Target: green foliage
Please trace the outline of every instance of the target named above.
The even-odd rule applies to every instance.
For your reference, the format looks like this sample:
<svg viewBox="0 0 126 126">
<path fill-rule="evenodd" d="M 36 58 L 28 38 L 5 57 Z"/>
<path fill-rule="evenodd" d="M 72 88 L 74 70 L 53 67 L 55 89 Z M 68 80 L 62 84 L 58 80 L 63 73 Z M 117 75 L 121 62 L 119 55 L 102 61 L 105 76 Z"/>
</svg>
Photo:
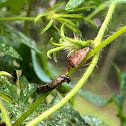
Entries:
<svg viewBox="0 0 126 126">
<path fill-rule="evenodd" d="M 85 99 L 89 102 L 98 106 L 104 106 L 108 104 L 111 100 L 112 99 L 106 99 L 89 91 L 81 89 L 77 92 L 78 95 Z M 65 84 L 64 84 L 57 89 L 63 94 L 67 93 L 68 92 L 72 89 L 74 88 L 74 84 L 70 83 L 69 85 Z"/>
<path fill-rule="evenodd" d="M 90 116 L 82 116 L 84 119 L 86 123 L 88 123 L 93 126 L 108 126 L 105 122 L 98 118 Z"/>
<path fill-rule="evenodd" d="M 0 69 L 5 70 L 11 73 L 11 74 L 4 71 L 0 71 L 0 107 L 3 119 L 0 123 L 3 122 L 10 126 L 13 121 L 13 126 L 22 125 L 28 125 L 26 126 L 35 125 L 59 125 L 63 126 L 74 125 L 80 126 L 86 125 L 90 126 L 90 124 L 97 126 L 102 125 L 106 125 L 104 122 L 94 117 L 90 116 L 81 117 L 75 110 L 66 103 L 71 99 L 70 103 L 73 104 L 75 99 L 75 94 L 78 93 L 81 97 L 94 104 L 98 106 L 104 106 L 112 100 L 110 99 L 105 99 L 88 91 L 80 89 L 86 81 L 91 74 L 97 63 L 99 58 L 99 54 L 100 50 L 119 36 L 126 32 L 126 26 L 125 26 L 103 41 L 102 40 L 103 36 L 111 18 L 115 7 L 117 2 L 123 2 L 118 0 L 114 1 L 103 2 L 100 0 L 97 1 L 93 0 L 88 1 L 80 0 L 74 0 L 76 1 L 69 0 L 64 10 L 62 7 L 64 3 L 60 3 L 49 9 L 43 13 L 38 15 L 34 18 L 27 17 L 2 18 L 0 20 L 27 20 L 36 22 L 41 21 L 44 25 L 44 29 L 40 32 L 42 34 L 48 31 L 51 36 L 50 43 L 57 47 L 50 49 L 47 53 L 47 55 L 50 59 L 52 54 L 55 61 L 57 61 L 56 54 L 61 50 L 65 50 L 68 54 L 70 56 L 76 52 L 76 51 L 86 47 L 91 47 L 91 51 L 87 55 L 83 62 L 77 67 L 79 67 L 90 58 L 92 58 L 91 65 L 87 69 L 83 76 L 75 86 L 71 84 L 65 84 L 58 88 L 59 93 L 63 96 L 67 93 L 67 95 L 61 99 L 59 97 L 56 93 L 52 92 L 53 99 L 50 104 L 42 103 L 45 99 L 52 91 L 40 95 L 36 93 L 36 89 L 40 83 L 40 79 L 43 83 L 47 83 L 54 79 L 54 77 L 59 75 L 55 68 L 47 60 L 47 58 L 43 50 L 40 50 L 35 41 L 26 36 L 21 32 L 9 26 L 10 24 L 4 23 L 0 23 Z M 97 28 L 91 18 L 104 8 L 108 6 L 110 4 L 111 4 L 106 17 L 97 35 L 95 41 L 90 39 L 85 41 L 79 29 L 78 29 L 80 21 L 82 21 L 92 25 L 96 30 Z M 115 66 L 118 76 L 120 84 L 120 95 L 115 94 L 117 93 L 112 93 L 112 99 L 116 105 L 119 112 L 118 115 L 121 121 L 121 125 L 125 125 L 126 121 L 126 117 L 124 114 L 124 105 L 126 86 L 126 74 L 120 72 L 118 68 Z M 3 3 L 1 0 L 0 8 L 8 7 L 9 11 L 15 14 L 20 13 L 23 7 L 24 3 L 27 3 L 27 0 L 18 0 L 18 2 L 14 0 L 5 0 Z M 23 69 L 23 77 L 17 71 L 17 75 L 10 78 L 16 69 Z M 76 69 L 75 67 L 70 71 L 66 71 L 65 75 L 71 75 Z M 81 11 L 88 12 L 86 17 Z M 0 11 L 3 15 L 4 17 L 4 12 Z M 55 81 L 52 81 L 52 84 L 55 84 Z M 91 14 L 91 10 L 95 9 Z M 17 81 L 13 81 L 13 77 L 15 80 Z M 1 103 L 3 99 L 4 103 Z"/>
<path fill-rule="evenodd" d="M 66 6 L 65 9 L 68 10 L 75 9 L 76 8 L 84 2 L 84 0 L 78 0 L 72 1 L 74 0 L 69 0 L 69 1 Z"/>
<path fill-rule="evenodd" d="M 61 50 L 65 50 L 67 52 L 68 56 L 68 57 L 75 53 L 75 51 L 82 49 L 80 48 L 88 47 L 89 45 L 92 41 L 90 40 L 86 41 L 82 41 L 81 38 L 80 38 L 75 35 L 74 34 L 74 38 L 72 39 L 68 37 L 65 36 L 64 29 L 65 24 L 64 23 L 61 27 L 60 31 L 61 35 L 61 38 L 59 39 L 59 43 L 55 43 L 53 42 L 53 38 L 50 39 L 50 43 L 57 47 L 52 49 L 47 52 L 47 57 L 51 59 L 50 55 L 53 54 L 53 59 L 54 57 L 55 62 L 57 62 L 56 55 L 57 52 Z"/>
<path fill-rule="evenodd" d="M 7 55 L 9 55 L 14 58 L 22 60 L 20 59 L 22 59 L 20 55 L 12 46 L 13 43 L 12 42 L 13 39 L 11 35 L 10 37 L 8 33 L 9 33 L 9 32 L 7 28 L 7 27 L 2 24 L 0 24 L 0 51 Z"/>
<path fill-rule="evenodd" d="M 39 55 L 38 56 L 34 50 L 31 50 L 32 56 L 32 60 L 34 68 L 34 70 L 39 79 L 44 82 L 47 83 L 51 81 L 50 77 L 46 74 L 43 68 L 45 68 L 47 67 L 47 62 L 46 58 L 43 57 Z M 42 63 L 46 65 L 46 66 L 43 67 L 42 64 Z"/>
<path fill-rule="evenodd" d="M 31 83 L 29 83 L 25 77 L 20 77 L 20 80 L 19 81 L 21 85 L 24 88 L 19 88 L 18 85 L 15 85 L 13 84 L 9 81 L 8 80 L 5 76 L 0 76 L 0 80 L 2 84 L 3 83 L 2 87 L 0 88 L 0 92 L 2 93 L 6 92 L 6 98 L 8 95 L 9 99 L 6 99 L 5 104 L 11 116 L 10 118 L 13 120 L 15 120 L 21 116 L 23 111 L 25 110 L 25 106 L 27 108 L 30 103 L 29 104 L 28 100 L 32 93 L 33 94 L 35 91 L 35 85 Z"/>
<path fill-rule="evenodd" d="M 46 55 L 42 53 L 38 47 L 36 45 L 34 41 L 27 37 L 25 35 L 18 31 L 6 25 L 2 24 L 1 25 L 1 34 L 0 38 L 4 38 L 5 40 L 9 40 L 4 42 L 8 43 L 9 47 L 13 49 L 10 50 L 9 48 L 2 53 L 4 53 L 12 56 L 12 59 L 11 57 L 7 57 L 3 56 L 1 60 L 1 67 L 3 67 L 5 62 L 6 62 L 6 66 L 4 68 L 7 70 L 12 69 L 12 65 L 14 70 L 15 69 L 18 68 L 15 66 L 13 57 L 17 59 L 18 58 L 22 59 L 22 61 L 17 61 L 19 64 L 19 66 L 18 69 L 21 65 L 21 68 L 28 78 L 31 78 L 36 79 L 34 71 L 35 70 L 38 74 L 35 74 L 40 77 L 41 76 L 42 81 L 45 82 L 49 82 L 50 80 L 50 78 L 45 74 L 48 74 L 47 70 L 45 70 L 47 63 L 47 61 L 45 60 Z M 42 61 L 42 62 L 44 64 L 40 65 L 41 63 L 39 62 L 37 57 L 41 57 L 38 59 L 43 59 Z M 33 68 L 32 68 L 29 65 L 29 61 L 30 63 L 32 59 L 33 62 Z M 31 60 L 29 56 L 30 54 L 30 49 L 32 53 L 32 58 Z M 5 49 L 1 46 L 0 47 L 1 49 Z M 26 71 L 28 70 L 31 74 L 30 74 Z M 18 52 L 16 51 L 17 49 L 18 51 Z M 12 71 L 13 70 L 9 71 L 12 72 Z M 37 55 L 39 56 L 36 56 Z"/>
<path fill-rule="evenodd" d="M 19 13 L 23 6 L 23 4 L 27 2 L 29 0 L 17 0 L 19 1 L 15 0 L 6 0 L 6 4 L 8 8 L 9 6 L 10 11 L 15 14 Z"/>
<path fill-rule="evenodd" d="M 61 25 L 64 23 L 67 25 L 65 25 L 66 27 L 67 28 L 77 34 L 78 34 L 78 36 L 82 37 L 82 35 L 77 26 L 78 21 L 81 20 L 82 20 L 91 24 L 95 27 L 96 30 L 97 28 L 95 24 L 92 20 L 86 18 L 86 16 L 85 18 L 83 14 L 74 14 L 76 13 L 72 14 L 71 10 L 70 12 L 63 9 L 61 10 L 59 7 L 64 3 L 61 3 L 57 5 L 50 9 L 44 13 L 39 15 L 35 18 L 34 22 L 36 25 L 36 23 L 40 18 L 41 20 L 44 24 L 46 24 L 44 29 L 41 31 L 41 35 L 42 34 L 48 30 L 52 27 L 53 27 L 57 30 L 58 34 L 59 32 L 58 28 L 60 23 Z M 70 20 L 71 18 L 72 20 L 72 21 Z M 58 23 L 55 23 L 56 22 Z"/>
<path fill-rule="evenodd" d="M 31 107 L 31 103 L 28 101 L 29 97 L 31 97 L 34 92 L 35 94 L 35 84 L 29 83 L 25 77 L 20 77 L 19 81 L 23 88 L 20 89 L 20 93 L 18 97 L 17 90 L 17 86 L 10 83 L 5 76 L 0 76 L 1 81 L 5 84 L 1 87 L 1 92 L 5 92 L 14 100 L 8 100 L 8 102 L 5 102 L 7 109 L 9 113 L 10 116 L 11 114 L 11 122 L 12 120 L 14 121 L 21 117 L 21 115 L 25 112 Z M 55 125 L 61 125 L 61 126 L 74 124 L 75 125 L 84 125 L 85 123 L 84 121 L 79 114 L 72 109 L 69 105 L 66 105 L 63 107 L 58 111 L 44 121 L 39 124 L 40 125 L 50 124 Z M 26 120 L 22 123 L 26 125 L 28 121 L 29 121 L 34 118 L 39 114 L 46 110 L 55 104 L 60 100 L 58 96 L 56 95 L 53 99 L 51 103 L 47 105 L 45 104 L 40 104 L 36 109 L 33 114 L 26 119 Z"/>
<path fill-rule="evenodd" d="M 118 110 L 118 117 L 120 118 L 121 122 L 121 126 L 122 126 L 126 125 L 126 115 L 124 115 L 124 105 L 125 99 L 126 85 L 126 73 L 119 72 L 121 71 L 119 69 L 115 64 L 114 67 L 117 73 L 119 83 L 120 93 L 119 95 L 115 93 L 112 93 L 112 98 Z"/>
<path fill-rule="evenodd" d="M 67 105 L 65 105 L 60 109 L 56 112 L 47 118 L 43 121 L 42 121 L 37 125 L 58 125 L 63 126 L 76 125 L 81 126 L 85 125 L 85 121 L 83 119 L 77 112 L 73 110 L 73 108 L 66 104 Z M 55 96 L 52 100 L 50 104 L 47 105 L 43 104 L 39 105 L 36 110 L 31 117 L 28 117 L 30 118 L 26 121 L 26 125 L 28 120 L 29 121 L 33 118 L 34 118 L 39 114 L 43 113 L 44 111 L 49 109 L 49 108 L 53 106 L 60 101 L 60 97 L 59 99 L 58 95 L 55 95 Z"/>
<path fill-rule="evenodd" d="M 1 75 L 5 75 L 11 77 L 12 77 L 12 75 L 5 71 L 0 71 L 0 77 Z"/>
</svg>

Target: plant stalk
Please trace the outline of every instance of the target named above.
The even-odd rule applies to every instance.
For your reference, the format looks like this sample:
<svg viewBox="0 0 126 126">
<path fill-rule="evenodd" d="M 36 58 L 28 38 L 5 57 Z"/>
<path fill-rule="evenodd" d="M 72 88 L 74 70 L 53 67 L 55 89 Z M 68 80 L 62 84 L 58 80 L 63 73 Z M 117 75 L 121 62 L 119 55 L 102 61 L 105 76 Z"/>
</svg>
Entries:
<svg viewBox="0 0 126 126">
<path fill-rule="evenodd" d="M 12 21 L 17 20 L 21 20 L 34 21 L 35 18 L 33 17 L 10 17 L 8 18 L 0 18 L 0 21 L 7 21 L 14 20 Z"/>
</svg>

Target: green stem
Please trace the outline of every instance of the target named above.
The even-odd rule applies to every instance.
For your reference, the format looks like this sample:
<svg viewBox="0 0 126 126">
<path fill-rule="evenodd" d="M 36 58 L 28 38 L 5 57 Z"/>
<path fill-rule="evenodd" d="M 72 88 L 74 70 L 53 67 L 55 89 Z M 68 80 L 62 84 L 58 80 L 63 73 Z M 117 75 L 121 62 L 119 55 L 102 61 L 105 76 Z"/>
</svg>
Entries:
<svg viewBox="0 0 126 126">
<path fill-rule="evenodd" d="M 2 118 L 3 116 L 2 121 L 4 121 L 5 122 L 7 126 L 12 126 L 10 120 L 8 113 L 5 107 L 4 106 L 3 102 L 2 101 L 0 96 L 0 109 L 2 113 Z"/>
<path fill-rule="evenodd" d="M 94 16 L 104 8 L 109 5 L 112 1 L 107 1 L 109 2 L 106 2 L 102 4 L 97 8 L 92 12 L 94 13 L 92 13 L 88 16 L 86 17 L 89 19 L 90 19 Z"/>
<path fill-rule="evenodd" d="M 56 18 L 72 18 L 77 19 L 75 18 L 79 19 L 82 19 L 83 17 L 83 15 L 81 14 L 76 15 L 78 14 L 56 14 L 52 17 L 55 19 Z"/>
<path fill-rule="evenodd" d="M 111 18 L 116 5 L 115 3 L 112 3 L 109 9 L 105 19 L 101 27 L 95 40 L 94 41 L 94 47 L 96 47 L 100 44 L 105 31 L 109 22 Z"/>
<path fill-rule="evenodd" d="M 86 71 L 80 80 L 74 88 L 59 102 L 48 110 L 46 111 L 42 114 L 36 118 L 31 121 L 31 122 L 26 125 L 28 126 L 33 126 L 37 124 L 41 121 L 43 120 L 56 111 L 60 108 L 66 103 L 76 94 L 86 81 L 92 72 L 96 65 L 98 61 L 99 56 L 99 52 L 95 55 L 94 56 L 94 57 L 90 65 L 87 69 Z M 109 22 L 112 15 L 113 11 L 115 7 L 115 4 L 112 4 L 109 9 L 108 13 L 104 22 L 96 38 L 97 42 L 96 40 L 95 43 L 96 41 L 95 46 L 100 44 L 102 37 Z M 109 16 L 111 17 L 108 17 Z M 104 25 L 106 26 L 103 26 Z"/>
<path fill-rule="evenodd" d="M 94 44 L 95 45 L 93 46 L 99 48 L 96 46 L 99 46 L 101 42 L 103 36 L 109 22 L 112 16 L 114 9 L 116 5 L 115 3 L 112 3 L 109 9 L 105 19 L 100 29 L 96 38 L 93 42 L 92 45 Z M 78 67 L 79 67 L 86 61 L 94 54 L 93 51 L 93 49 L 91 52 L 87 54 L 86 58 L 84 60 Z M 70 71 L 69 71 L 68 75 L 72 74 L 76 69 L 74 68 Z M 100 52 L 100 48 L 98 51 L 96 48 L 98 54 L 99 50 Z"/>
<path fill-rule="evenodd" d="M 36 118 L 31 121 L 31 122 L 26 125 L 27 126 L 34 126 L 39 123 L 39 122 L 43 120 L 56 111 L 69 101 L 79 90 L 83 85 L 86 81 L 92 72 L 95 67 L 95 64 L 96 66 L 98 60 L 99 54 L 98 54 L 96 55 L 95 55 L 90 65 L 83 76 L 82 77 L 75 87 L 65 96 L 62 100 L 52 107 Z"/>
<path fill-rule="evenodd" d="M 35 0 L 30 0 L 29 3 L 29 7 L 28 8 L 26 17 L 30 17 L 31 9 L 32 11 L 33 1 Z M 24 31 L 25 35 L 28 35 L 28 21 L 25 21 L 24 27 Z"/>
<path fill-rule="evenodd" d="M 4 21 L 17 20 L 21 20 L 34 21 L 35 18 L 33 17 L 10 17 L 8 18 L 0 18 L 0 21 Z"/>
<path fill-rule="evenodd" d="M 23 114 L 20 118 L 13 123 L 13 126 L 18 126 L 28 117 L 29 117 L 38 106 L 38 105 L 42 103 L 42 101 L 51 93 L 49 92 L 42 94 L 37 100 L 29 109 L 28 111 Z"/>
<path fill-rule="evenodd" d="M 115 39 L 121 35 L 125 32 L 126 32 L 126 26 L 125 26 L 119 30 L 112 35 L 110 36 L 106 39 L 99 45 L 90 52 L 85 59 L 86 60 L 87 60 L 93 56 L 94 54 L 98 52 L 102 49 L 107 45 L 109 44 Z"/>
</svg>

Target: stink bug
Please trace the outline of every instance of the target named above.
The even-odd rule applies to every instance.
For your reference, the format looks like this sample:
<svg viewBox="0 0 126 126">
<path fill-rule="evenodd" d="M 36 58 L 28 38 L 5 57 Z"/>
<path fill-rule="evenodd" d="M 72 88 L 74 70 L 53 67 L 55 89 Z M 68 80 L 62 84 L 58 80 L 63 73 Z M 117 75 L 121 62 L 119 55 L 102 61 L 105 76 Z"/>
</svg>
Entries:
<svg viewBox="0 0 126 126">
<path fill-rule="evenodd" d="M 67 59 L 69 63 L 68 71 L 69 71 L 73 68 L 77 68 L 79 64 L 83 61 L 89 51 L 89 47 L 87 47 L 82 49 L 81 49 L 75 52 L 75 54 L 71 57 Z"/>
</svg>

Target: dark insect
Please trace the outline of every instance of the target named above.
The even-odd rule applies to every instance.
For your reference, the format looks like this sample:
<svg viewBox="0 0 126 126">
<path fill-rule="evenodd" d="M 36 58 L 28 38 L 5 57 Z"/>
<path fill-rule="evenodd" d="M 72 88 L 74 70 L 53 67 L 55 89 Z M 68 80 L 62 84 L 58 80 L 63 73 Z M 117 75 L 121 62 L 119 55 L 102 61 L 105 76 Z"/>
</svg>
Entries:
<svg viewBox="0 0 126 126">
<path fill-rule="evenodd" d="M 44 85 L 38 88 L 37 89 L 37 93 L 43 93 L 48 91 L 52 91 L 50 90 L 54 89 L 64 82 L 65 82 L 69 83 L 71 80 L 71 78 L 65 74 L 61 74 L 61 75 L 56 78 L 56 79 L 51 82 Z"/>
<path fill-rule="evenodd" d="M 89 51 L 89 47 L 87 47 L 82 49 L 81 49 L 75 52 L 75 54 L 71 57 L 67 59 L 69 63 L 68 70 L 69 71 L 73 68 L 77 68 L 77 67 L 84 59 Z"/>
</svg>

